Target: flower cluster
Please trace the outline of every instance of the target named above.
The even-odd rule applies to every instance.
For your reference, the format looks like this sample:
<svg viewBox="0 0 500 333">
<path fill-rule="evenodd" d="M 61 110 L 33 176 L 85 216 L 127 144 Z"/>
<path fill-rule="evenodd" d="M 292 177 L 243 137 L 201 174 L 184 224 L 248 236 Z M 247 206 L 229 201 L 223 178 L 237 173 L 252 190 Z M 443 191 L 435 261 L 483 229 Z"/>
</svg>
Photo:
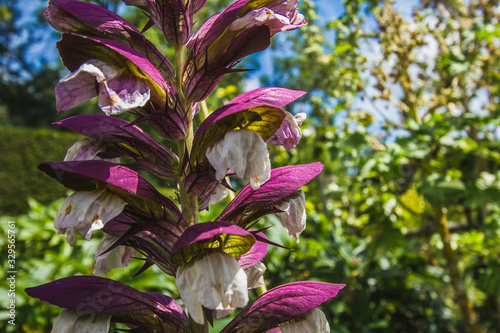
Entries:
<svg viewBox="0 0 500 333">
<path fill-rule="evenodd" d="M 213 320 L 227 315 L 237 308 L 244 308 L 221 332 L 329 332 L 328 323 L 318 306 L 335 297 L 344 285 L 321 282 L 295 282 L 271 289 L 249 304 L 249 290 L 263 285 L 264 260 L 270 242 L 261 230 L 250 229 L 255 221 L 268 214 L 277 214 L 288 233 L 298 241 L 306 222 L 305 197 L 300 188 L 319 174 L 323 168 L 320 162 L 272 169 L 266 145 L 280 145 L 290 150 L 299 143 L 304 114 L 293 115 L 282 108 L 305 92 L 276 87 L 261 88 L 243 94 L 208 115 L 198 111 L 224 74 L 244 70 L 233 67 L 244 57 L 268 47 L 272 36 L 278 32 L 295 29 L 307 23 L 297 8 L 298 0 L 238 0 L 193 31 L 194 17 L 205 5 L 206 0 L 123 0 L 127 5 L 140 7 L 149 17 L 148 27 L 156 26 L 175 50 L 175 61 L 173 65 L 136 27 L 118 15 L 99 6 L 77 0 L 51 0 L 44 13 L 51 26 L 63 33 L 57 45 L 62 61 L 71 73 L 60 80 L 55 89 L 58 113 L 89 99 L 98 96 L 98 105 L 105 115 L 81 115 L 61 120 L 58 124 L 87 137 L 70 148 L 63 162 L 42 163 L 38 168 L 75 192 L 65 200 L 56 218 L 55 227 L 74 246 L 79 233 L 88 239 L 98 230 L 105 233 L 97 249 L 94 275 L 106 275 L 108 269 L 127 266 L 138 252 L 145 256 L 144 269 L 156 264 L 165 273 L 174 276 L 185 309 L 171 298 L 160 294 L 144 293 L 112 280 L 96 276 L 69 277 L 25 290 L 29 295 L 64 308 L 54 323 L 53 332 L 107 332 L 112 322 L 124 323 L 133 330 L 152 332 L 203 332 Z M 249 180 L 214 221 L 199 223 L 198 213 L 225 198 L 229 191 L 234 192 L 230 178 L 235 175 Z M 172 183 L 173 198 L 160 193 L 138 172 L 148 172 Z M 146 121 L 164 140 L 177 142 L 177 150 L 173 151 L 137 126 Z M 127 112 L 137 117 L 132 123 L 114 116 Z M 193 129 L 193 118 L 199 113 L 201 124 Z"/>
</svg>

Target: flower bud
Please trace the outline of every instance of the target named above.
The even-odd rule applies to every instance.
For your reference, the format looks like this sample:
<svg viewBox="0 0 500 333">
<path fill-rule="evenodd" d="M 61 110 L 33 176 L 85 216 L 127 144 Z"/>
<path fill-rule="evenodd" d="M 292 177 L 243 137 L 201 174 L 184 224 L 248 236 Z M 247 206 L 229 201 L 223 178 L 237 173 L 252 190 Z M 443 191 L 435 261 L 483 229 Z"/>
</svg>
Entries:
<svg viewBox="0 0 500 333">
<path fill-rule="evenodd" d="M 107 271 L 115 268 L 126 267 L 130 264 L 133 258 L 138 252 L 134 248 L 128 246 L 120 245 L 109 251 L 106 251 L 120 238 L 106 234 L 99 243 L 95 252 L 95 267 L 93 273 L 95 275 L 106 275 Z"/>
<path fill-rule="evenodd" d="M 302 333 L 306 332 L 311 333 L 330 333 L 330 327 L 327 320 L 325 315 L 322 311 L 317 308 L 313 309 L 304 315 L 296 319 L 284 323 L 279 326 L 282 333 Z"/>
<path fill-rule="evenodd" d="M 120 159 L 116 158 L 104 159 L 99 157 L 98 154 L 106 151 L 106 143 L 102 142 L 90 138 L 86 138 L 76 142 L 68 149 L 63 161 L 75 161 L 98 160 L 106 160 L 115 163 L 120 163 Z"/>
<path fill-rule="evenodd" d="M 294 116 L 289 112 L 285 111 L 286 117 L 283 121 L 281 126 L 273 135 L 273 136 L 266 141 L 266 145 L 281 145 L 288 150 L 296 147 L 301 138 L 302 134 L 300 127 L 306 118 L 306 113 L 300 113 Z"/>
<path fill-rule="evenodd" d="M 293 194 L 289 197 L 279 202 L 276 206 L 277 210 L 278 209 L 283 211 L 281 213 L 277 213 L 283 226 L 290 236 L 294 237 L 298 244 L 299 240 L 299 236 L 304 230 L 306 226 L 306 222 L 305 195 L 303 191 L 299 190 Z"/>
<path fill-rule="evenodd" d="M 70 333 L 74 332 L 85 333 L 104 333 L 109 332 L 111 316 L 91 313 L 80 312 L 73 310 L 63 309 L 56 318 L 52 328 L 51 333 Z"/>
</svg>

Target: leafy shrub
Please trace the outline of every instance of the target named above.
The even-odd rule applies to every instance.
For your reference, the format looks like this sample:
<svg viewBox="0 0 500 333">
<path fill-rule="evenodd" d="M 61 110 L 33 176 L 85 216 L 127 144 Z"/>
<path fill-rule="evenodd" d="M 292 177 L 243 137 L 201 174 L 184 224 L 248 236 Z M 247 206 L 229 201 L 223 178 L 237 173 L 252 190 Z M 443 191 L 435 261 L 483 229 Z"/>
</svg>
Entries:
<svg viewBox="0 0 500 333">
<path fill-rule="evenodd" d="M 31 333 L 44 332 L 50 332 L 54 320 L 61 309 L 28 296 L 24 291 L 25 288 L 49 282 L 63 277 L 75 275 L 91 275 L 93 270 L 95 249 L 103 233 L 96 231 L 90 241 L 85 241 L 83 237 L 79 237 L 75 246 L 71 247 L 66 241 L 65 235 L 58 235 L 53 227 L 54 219 L 62 203 L 63 198 L 46 205 L 29 198 L 28 202 L 30 209 L 27 214 L 15 217 L 0 217 L 0 245 L 1 249 L 7 249 L 7 236 L 9 221 L 15 221 L 15 260 L 16 280 L 15 284 L 16 312 L 15 326 L 8 324 L 9 316 L 8 310 L 4 305 L 0 311 L 0 332 L 27 332 Z M 157 268 L 151 268 L 136 277 L 131 278 L 144 263 L 140 260 L 134 260 L 128 267 L 108 272 L 108 277 L 128 284 L 133 287 L 140 286 L 143 290 L 151 292 L 160 292 L 177 297 L 171 294 L 176 290 L 174 281 L 169 281 Z M 9 304 L 8 287 L 7 283 L 0 285 L 0 304 Z M 0 269 L 0 277 L 4 282 L 10 275 L 7 260 L 3 260 Z M 2 251 L 2 258 L 7 258 L 7 254 Z"/>
<path fill-rule="evenodd" d="M 29 129 L 9 127 L 0 127 L 0 166 L 0 183 L 2 187 L 0 194 L 0 214 L 18 215 L 26 212 L 29 208 L 27 198 L 31 197 L 42 203 L 47 204 L 65 195 L 66 190 L 63 186 L 46 176 L 37 169 L 38 164 L 45 161 L 58 161 L 62 160 L 68 148 L 81 137 L 75 134 L 43 129 Z"/>
</svg>

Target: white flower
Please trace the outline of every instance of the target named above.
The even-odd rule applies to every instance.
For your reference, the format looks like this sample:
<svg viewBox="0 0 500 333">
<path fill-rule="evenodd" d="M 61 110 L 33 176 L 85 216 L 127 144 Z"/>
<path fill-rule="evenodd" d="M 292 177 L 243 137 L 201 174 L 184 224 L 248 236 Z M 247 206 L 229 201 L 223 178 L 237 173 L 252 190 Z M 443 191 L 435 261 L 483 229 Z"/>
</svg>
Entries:
<svg viewBox="0 0 500 333">
<path fill-rule="evenodd" d="M 264 274 L 266 270 L 265 266 L 260 260 L 257 264 L 245 270 L 245 272 L 247 276 L 247 280 L 248 288 L 251 289 L 257 288 L 264 285 L 263 273 Z"/>
<path fill-rule="evenodd" d="M 52 328 L 51 333 L 104 333 L 109 332 L 111 316 L 89 313 L 80 312 L 73 310 L 63 309 L 56 318 Z"/>
<path fill-rule="evenodd" d="M 210 198 L 209 203 L 211 205 L 215 204 L 221 201 L 228 196 L 228 189 L 224 186 L 220 184 L 217 184 L 216 188 L 214 189 Z"/>
<path fill-rule="evenodd" d="M 63 161 L 73 161 L 96 160 L 104 160 L 98 156 L 98 154 L 106 151 L 106 147 L 104 143 L 90 138 L 86 138 L 76 142 L 68 149 Z M 106 159 L 106 160 L 115 163 L 120 163 L 120 158 Z"/>
<path fill-rule="evenodd" d="M 305 195 L 303 191 L 299 190 L 292 195 L 288 198 L 281 201 L 275 207 L 284 212 L 277 213 L 283 226 L 290 236 L 294 237 L 298 244 L 299 241 L 299 235 L 304 231 L 306 226 L 306 222 Z"/>
<path fill-rule="evenodd" d="M 304 315 L 298 318 L 284 323 L 278 326 L 282 333 L 305 333 L 303 332 L 312 333 L 330 333 L 330 327 L 327 320 L 325 315 L 322 311 L 317 308 L 315 308 Z"/>
<path fill-rule="evenodd" d="M 264 285 L 264 280 L 263 275 L 266 270 L 265 266 L 260 260 L 257 264 L 245 270 L 245 273 L 247 277 L 247 286 L 249 290 L 257 288 Z M 226 310 L 216 310 L 216 316 L 218 320 L 227 316 L 233 312 L 233 309 Z"/>
<path fill-rule="evenodd" d="M 226 133 L 224 137 L 212 147 L 208 149 L 206 155 L 210 163 L 216 170 L 216 180 L 222 180 L 225 176 L 228 169 L 236 173 L 240 177 L 245 177 L 250 178 L 250 183 L 253 189 L 257 189 L 270 178 L 270 170 L 271 170 L 268 150 L 266 145 L 262 138 L 255 132 L 251 130 L 244 129 L 233 131 Z"/>
<path fill-rule="evenodd" d="M 178 268 L 175 280 L 180 295 L 190 315 L 196 323 L 203 324 L 204 320 L 202 306 L 214 310 L 232 310 L 238 307 L 244 307 L 248 302 L 247 275 L 232 256 L 221 252 L 213 252 L 191 262 Z"/>
<path fill-rule="evenodd" d="M 133 75 L 125 69 L 121 69 L 110 65 L 98 59 L 92 59 L 85 62 L 76 70 L 59 81 L 55 88 L 56 100 L 56 108 L 59 112 L 69 109 L 79 104 L 98 95 L 98 104 L 102 111 L 108 115 L 117 115 L 137 107 L 144 106 L 150 98 L 150 91 L 147 83 L 143 80 Z M 96 91 L 96 83 L 98 86 L 98 91 Z"/>
<path fill-rule="evenodd" d="M 77 191 L 65 199 L 55 219 L 54 226 L 58 231 L 59 234 L 67 233 L 67 242 L 73 246 L 76 240 L 75 235 L 75 230 L 84 235 L 87 240 L 91 237 L 92 231 L 101 229 L 107 222 L 121 213 L 126 203 L 118 195 L 114 194 L 107 190 L 99 191 Z"/>
<path fill-rule="evenodd" d="M 116 247 L 110 251 L 103 253 L 105 251 L 116 242 L 120 238 L 106 234 L 99 243 L 95 252 L 95 267 L 93 273 L 95 275 L 106 275 L 108 270 L 116 268 L 125 267 L 129 265 L 133 258 L 138 252 L 134 249 L 128 246 L 120 245 Z"/>
</svg>

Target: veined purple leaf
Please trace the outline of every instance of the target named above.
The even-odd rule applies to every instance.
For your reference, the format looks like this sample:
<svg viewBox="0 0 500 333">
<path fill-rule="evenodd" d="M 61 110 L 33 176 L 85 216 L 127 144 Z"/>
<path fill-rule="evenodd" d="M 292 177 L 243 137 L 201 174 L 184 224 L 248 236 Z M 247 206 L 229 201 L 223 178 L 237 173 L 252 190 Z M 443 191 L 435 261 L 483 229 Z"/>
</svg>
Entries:
<svg viewBox="0 0 500 333">
<path fill-rule="evenodd" d="M 199 53 L 202 50 L 206 50 L 211 44 L 217 40 L 231 22 L 236 18 L 238 14 L 248 1 L 249 0 L 237 0 L 226 8 L 223 12 L 217 14 L 208 19 L 190 39 L 188 43 L 188 48 L 194 48 L 195 53 Z"/>
<path fill-rule="evenodd" d="M 211 93 L 222 76 L 227 73 L 241 71 L 244 69 L 230 70 L 239 60 L 248 55 L 266 49 L 270 43 L 269 29 L 264 26 L 258 26 L 243 32 L 232 40 L 230 40 L 228 45 L 218 45 L 211 47 L 208 52 L 200 48 L 200 53 L 192 53 L 188 59 L 185 70 L 189 74 L 186 79 L 186 97 L 192 101 L 199 101 L 205 99 Z M 199 61 L 200 57 L 204 57 L 203 61 Z"/>
<path fill-rule="evenodd" d="M 323 165 L 319 162 L 310 164 L 291 166 L 287 166 L 271 170 L 271 174 L 270 179 L 257 190 L 253 190 L 249 184 L 244 188 L 238 194 L 224 210 L 217 219 L 222 220 L 232 221 L 239 215 L 245 212 L 267 207 L 290 195 L 317 176 L 323 169 Z"/>
<path fill-rule="evenodd" d="M 25 289 L 26 293 L 30 296 L 63 308 L 84 312 L 123 317 L 132 317 L 128 320 L 135 321 L 141 317 L 149 317 L 158 316 L 162 322 L 162 326 L 171 328 L 178 332 L 189 332 L 187 325 L 187 317 L 182 308 L 176 301 L 165 295 L 143 293 L 114 280 L 93 276 L 74 276 L 65 278 L 39 286 Z"/>
<path fill-rule="evenodd" d="M 281 108 L 286 105 L 292 102 L 307 93 L 305 91 L 295 90 L 279 87 L 262 87 L 264 88 L 259 88 L 240 95 L 236 97 L 226 104 L 247 103 L 263 104 L 269 105 Z"/>
<path fill-rule="evenodd" d="M 229 323 L 220 333 L 252 333 L 262 332 L 273 328 L 282 323 L 303 315 L 327 301 L 337 296 L 338 292 L 345 287 L 345 285 L 311 281 L 306 281 L 302 282 L 294 282 L 273 288 L 264 294 L 248 306 Z"/>
<path fill-rule="evenodd" d="M 143 72 L 142 76 L 147 79 L 149 76 L 149 80 L 166 92 L 171 91 L 164 78 L 153 63 L 141 53 L 133 48 L 116 40 L 98 37 L 91 37 L 73 33 L 64 33 L 61 40 L 56 44 L 64 64 L 70 71 L 74 71 L 84 62 L 90 59 L 99 59 L 120 68 L 127 68 L 133 73 L 135 68 L 129 68 L 127 60 Z"/>
<path fill-rule="evenodd" d="M 191 0 L 190 2 L 191 10 L 192 14 L 196 14 L 201 11 L 204 7 L 207 1 L 208 0 Z"/>
<path fill-rule="evenodd" d="M 247 129 L 252 130 L 261 136 L 264 141 L 271 137 L 278 128 L 280 128 L 282 122 L 286 115 L 284 111 L 276 107 L 265 105 L 257 105 L 253 103 L 239 103 L 237 104 L 228 104 L 216 110 L 207 117 L 203 123 L 198 128 L 196 132 L 193 147 L 192 159 L 202 161 L 205 157 L 206 150 L 217 142 L 229 131 L 240 129 Z"/>
<path fill-rule="evenodd" d="M 224 52 L 217 54 L 218 49 L 212 50 L 209 56 L 209 64 L 213 63 L 219 66 L 232 67 L 241 59 L 249 55 L 266 49 L 270 44 L 270 38 L 269 29 L 265 26 L 256 26 L 241 33 L 233 40 Z M 214 59 L 210 59 L 215 57 L 212 55 L 219 55 Z"/>
<path fill-rule="evenodd" d="M 191 4 L 187 4 L 183 1 L 168 1 L 144 0 L 147 6 L 152 20 L 155 24 L 164 34 L 168 42 L 174 45 L 184 45 L 191 35 L 193 22 L 193 14 L 190 10 Z"/>
<path fill-rule="evenodd" d="M 255 238 L 250 232 L 234 224 L 224 221 L 210 222 L 196 224 L 188 228 L 184 232 L 174 245 L 172 249 L 172 254 L 171 261 L 179 266 L 188 262 L 199 254 L 206 250 L 213 249 L 219 249 L 228 254 L 234 257 L 239 257 L 248 252 L 255 243 Z"/>
<path fill-rule="evenodd" d="M 176 174 L 176 170 L 175 166 L 178 162 L 178 158 L 175 154 L 137 126 L 121 119 L 104 115 L 79 115 L 64 119 L 55 123 L 78 133 L 99 141 L 125 142 L 133 147 L 150 154 L 160 161 L 162 161 L 168 166 L 173 178 Z"/>
<path fill-rule="evenodd" d="M 104 36 L 125 41 L 145 55 L 160 68 L 165 69 L 167 76 L 172 76 L 173 71 L 170 63 L 152 43 L 134 26 L 120 16 L 100 6 L 82 1 L 64 0 L 52 0 L 48 7 L 44 9 L 44 13 L 52 27 L 62 32 L 73 32 L 85 34 L 88 33 L 94 35 L 97 31 L 103 38 Z"/>
<path fill-rule="evenodd" d="M 51 0 L 48 8 L 45 12 L 49 22 L 55 29 L 65 31 L 79 32 L 74 30 L 69 30 L 71 27 L 67 25 L 68 18 L 77 19 L 88 25 L 89 29 L 95 30 L 110 35 L 122 36 L 126 38 L 132 38 L 131 34 L 137 34 L 141 35 L 137 28 L 117 14 L 102 7 L 97 5 L 81 1 L 65 0 Z M 53 7 L 58 7 L 66 12 L 61 14 L 54 12 L 58 9 Z"/>
<path fill-rule="evenodd" d="M 152 185 L 136 172 L 124 166 L 101 160 L 90 160 L 86 161 L 52 162 L 41 163 L 38 168 L 67 187 L 77 191 L 86 191 L 95 190 L 99 182 L 104 182 L 112 186 L 110 190 L 120 195 L 133 194 L 164 206 L 179 219 L 182 215 L 174 203 L 169 199 L 160 194 Z M 117 191 L 121 189 L 125 191 Z"/>
<path fill-rule="evenodd" d="M 230 73 L 234 73 L 246 71 L 245 69 L 235 69 L 220 67 L 221 68 L 210 69 L 212 70 L 203 68 L 194 72 L 187 79 L 185 84 L 186 86 L 186 98 L 191 101 L 196 102 L 201 101 L 205 99 L 209 96 L 220 80 L 223 75 Z"/>
</svg>

